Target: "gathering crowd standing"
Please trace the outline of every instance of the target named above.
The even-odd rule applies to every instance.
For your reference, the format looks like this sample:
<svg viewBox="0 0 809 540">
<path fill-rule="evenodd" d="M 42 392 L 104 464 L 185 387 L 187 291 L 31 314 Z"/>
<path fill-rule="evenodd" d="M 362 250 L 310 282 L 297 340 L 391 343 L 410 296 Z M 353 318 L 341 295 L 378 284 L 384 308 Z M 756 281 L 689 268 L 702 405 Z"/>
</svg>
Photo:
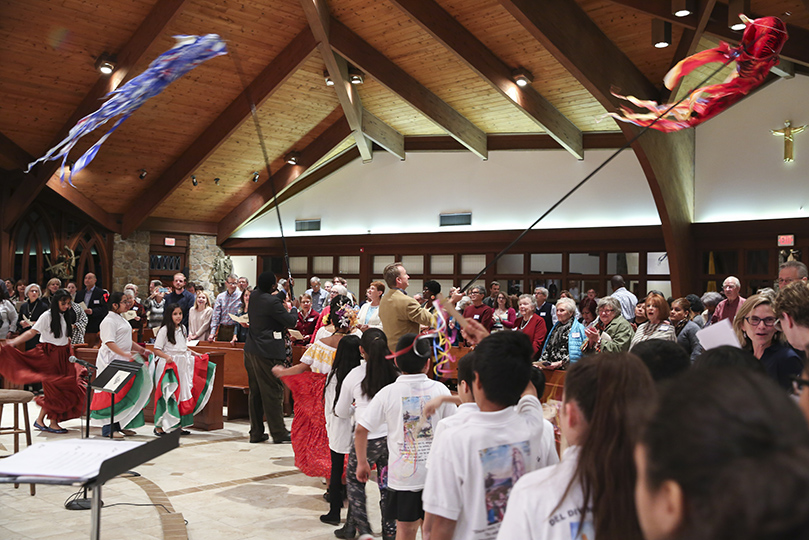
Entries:
<svg viewBox="0 0 809 540">
<path fill-rule="evenodd" d="M 137 364 L 135 380 L 116 399 L 114 421 L 110 417 L 110 393 L 94 393 L 90 420 L 111 438 L 124 438 L 143 425 L 143 410 L 155 390 L 155 436 L 187 428 L 209 400 L 216 366 L 193 348 L 199 342 L 242 342 L 249 385 L 250 443 L 292 443 L 296 466 L 307 475 L 328 478 L 328 512 L 319 518 L 340 538 L 372 539 L 372 528 L 381 526 L 383 539 L 413 540 L 420 530 L 424 540 L 559 539 L 809 539 L 809 367 L 809 275 L 805 264 L 792 260 L 780 266 L 776 287 L 760 289 L 743 298 L 740 279 L 727 275 L 720 291 L 669 298 L 654 290 L 639 300 L 619 274 L 610 278 L 611 293 L 601 297 L 572 281 L 567 291 L 539 286 L 525 295 L 495 282 L 447 292 L 451 328 L 459 328 L 456 387 L 436 365 L 436 313 L 441 284 L 428 280 L 420 293 L 409 296 L 410 277 L 402 263 L 392 263 L 368 287 L 361 304 L 340 275 L 324 283 L 314 275 L 303 295 L 291 297 L 292 283 L 263 271 L 254 290 L 246 277 L 228 275 L 221 291 L 206 291 L 177 272 L 168 287 L 155 279 L 142 299 L 135 283 L 110 293 L 88 272 L 81 284 L 53 278 L 43 285 L 10 280 L 0 284 L 0 375 L 35 392 L 40 410 L 34 428 L 54 434 L 70 432 L 59 423 L 83 414 L 86 369 L 70 361 L 75 346 L 98 346 L 99 370 L 117 359 Z M 382 510 L 382 524 L 369 523 L 364 490 L 375 466 Z M 704 349 L 699 331 L 721 323 L 739 345 Z M 560 402 L 543 397 L 545 377 L 563 370 L 564 390 Z M 284 421 L 284 395 L 290 389 L 295 402 L 291 434 Z M 300 363 L 293 363 L 293 346 L 303 351 Z M 348 508 L 344 523 L 340 512 L 346 499 Z"/>
</svg>

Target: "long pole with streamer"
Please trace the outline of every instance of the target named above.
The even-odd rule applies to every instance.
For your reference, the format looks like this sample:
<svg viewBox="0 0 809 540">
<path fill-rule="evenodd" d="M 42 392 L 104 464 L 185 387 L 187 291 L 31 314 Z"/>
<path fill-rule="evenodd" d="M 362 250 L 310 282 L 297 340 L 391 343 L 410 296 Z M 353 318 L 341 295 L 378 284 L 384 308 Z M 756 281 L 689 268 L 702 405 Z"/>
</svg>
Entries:
<svg viewBox="0 0 809 540">
<path fill-rule="evenodd" d="M 648 125 L 644 127 L 631 139 L 611 155 L 595 169 L 571 189 L 521 233 L 508 245 L 496 255 L 492 261 L 487 265 L 465 285 L 461 289 L 461 293 L 471 286 L 530 231 L 541 221 L 587 182 L 622 152 L 629 147 L 655 125 L 658 121 L 690 96 L 693 91 L 703 86 L 718 73 L 738 57 L 738 53 L 730 57 L 694 87 L 692 91 L 684 94 L 682 98 L 660 114 Z"/>
</svg>

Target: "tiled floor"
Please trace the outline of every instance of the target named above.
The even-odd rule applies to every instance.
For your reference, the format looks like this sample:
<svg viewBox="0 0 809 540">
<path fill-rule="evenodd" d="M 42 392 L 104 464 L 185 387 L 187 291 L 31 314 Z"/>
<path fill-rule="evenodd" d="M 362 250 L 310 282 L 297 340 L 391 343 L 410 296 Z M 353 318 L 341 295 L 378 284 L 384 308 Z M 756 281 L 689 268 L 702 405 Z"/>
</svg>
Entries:
<svg viewBox="0 0 809 540">
<path fill-rule="evenodd" d="M 252 444 L 248 442 L 248 422 L 244 421 L 226 422 L 224 429 L 210 432 L 192 431 L 192 435 L 181 438 L 181 447 L 137 468 L 142 478 L 117 477 L 104 486 L 101 534 L 104 539 L 168 539 L 185 538 L 181 525 L 186 521 L 187 538 L 197 540 L 230 538 L 247 539 L 334 539 L 334 527 L 321 523 L 318 517 L 328 511 L 328 505 L 322 498 L 325 488 L 321 479 L 307 477 L 295 469 L 291 444 Z M 0 539 L 84 539 L 90 536 L 90 511 L 66 511 L 63 503 L 76 489 L 71 487 L 38 485 L 36 495 L 31 497 L 26 484 L 15 490 L 12 485 L 0 484 Z M 376 532 L 380 530 L 377 484 L 369 483 L 367 490 L 371 523 Z M 71 431 L 67 436 L 34 432 L 34 442 L 45 442 L 50 439 L 79 436 L 79 420 L 63 423 Z M 13 447 L 11 435 L 2 435 L 0 439 L 0 455 L 7 455 Z M 143 426 L 132 439 L 145 441 L 153 438 L 150 426 Z M 12 425 L 12 411 L 7 407 L 2 420 L 2 426 Z M 150 504 L 163 501 L 172 514 Z M 36 418 L 39 408 L 30 403 L 31 419 Z M 100 430 L 93 429 L 90 436 L 100 436 Z"/>
</svg>

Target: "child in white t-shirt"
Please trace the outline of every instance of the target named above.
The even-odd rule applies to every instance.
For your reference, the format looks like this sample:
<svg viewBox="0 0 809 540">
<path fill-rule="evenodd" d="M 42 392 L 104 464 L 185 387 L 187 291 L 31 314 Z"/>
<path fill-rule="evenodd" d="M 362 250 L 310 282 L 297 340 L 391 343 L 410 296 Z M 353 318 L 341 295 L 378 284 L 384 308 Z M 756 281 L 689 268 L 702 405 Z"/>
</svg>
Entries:
<svg viewBox="0 0 809 540">
<path fill-rule="evenodd" d="M 462 423 L 446 428 L 433 446 L 423 498 L 428 533 L 432 540 L 489 540 L 495 537 L 503 517 L 512 487 L 523 474 L 558 462 L 552 425 L 543 418 L 542 409 L 531 381 L 531 359 L 533 348 L 527 335 L 517 332 L 500 332 L 485 338 L 475 349 L 472 368 L 474 375 L 472 389 L 479 411 L 467 413 Z"/>
<path fill-rule="evenodd" d="M 641 540 L 642 536 L 638 523 L 634 505 L 635 471 L 633 457 L 633 413 L 651 407 L 654 394 L 654 384 L 648 370 L 637 357 L 628 353 L 591 356 L 573 364 L 566 374 L 564 396 L 560 417 L 562 432 L 571 446 L 565 451 L 560 464 L 530 473 L 519 480 L 512 491 L 507 511 L 497 536 L 498 540 L 570 540 L 602 538 L 628 540 Z"/>
<path fill-rule="evenodd" d="M 358 464 L 356 477 L 361 482 L 367 481 L 370 470 L 366 457 L 368 432 L 378 431 L 383 425 L 387 426 L 387 443 L 389 451 L 388 474 L 389 503 L 383 514 L 387 519 L 397 519 L 397 540 L 413 540 L 423 519 L 422 496 L 426 474 L 425 466 L 433 438 L 434 427 L 441 419 L 455 413 L 456 407 L 452 404 L 442 404 L 431 418 L 424 414 L 424 406 L 434 397 L 451 394 L 442 383 L 430 379 L 426 376 L 432 343 L 429 338 L 419 338 L 413 333 L 404 335 L 398 342 L 395 362 L 403 374 L 376 394 L 358 422 L 355 434 L 355 441 Z M 371 535 L 364 535 L 359 538 L 364 540 Z"/>
</svg>

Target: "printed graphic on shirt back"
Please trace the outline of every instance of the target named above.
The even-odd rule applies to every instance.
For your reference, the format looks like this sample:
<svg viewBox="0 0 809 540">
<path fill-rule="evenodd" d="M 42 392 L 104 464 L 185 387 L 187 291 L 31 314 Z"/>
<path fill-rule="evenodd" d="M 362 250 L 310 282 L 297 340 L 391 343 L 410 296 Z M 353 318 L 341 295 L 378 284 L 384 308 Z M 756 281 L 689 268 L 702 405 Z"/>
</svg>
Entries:
<svg viewBox="0 0 809 540">
<path fill-rule="evenodd" d="M 596 537 L 593 522 L 588 520 L 583 523 L 579 521 L 570 523 L 571 540 L 595 540 Z"/>
<path fill-rule="evenodd" d="M 400 462 L 395 464 L 397 471 L 397 477 L 403 478 L 415 474 L 417 464 L 426 462 L 430 449 L 434 432 L 432 422 L 423 412 L 423 408 L 430 396 L 411 396 L 402 398 L 403 430 L 403 440 L 400 453 Z"/>
<path fill-rule="evenodd" d="M 530 445 L 528 441 L 524 441 L 486 448 L 478 451 L 485 478 L 484 482 L 487 519 L 489 525 L 502 522 L 510 492 L 517 481 L 526 471 L 526 464 L 530 463 L 531 455 Z"/>
</svg>

